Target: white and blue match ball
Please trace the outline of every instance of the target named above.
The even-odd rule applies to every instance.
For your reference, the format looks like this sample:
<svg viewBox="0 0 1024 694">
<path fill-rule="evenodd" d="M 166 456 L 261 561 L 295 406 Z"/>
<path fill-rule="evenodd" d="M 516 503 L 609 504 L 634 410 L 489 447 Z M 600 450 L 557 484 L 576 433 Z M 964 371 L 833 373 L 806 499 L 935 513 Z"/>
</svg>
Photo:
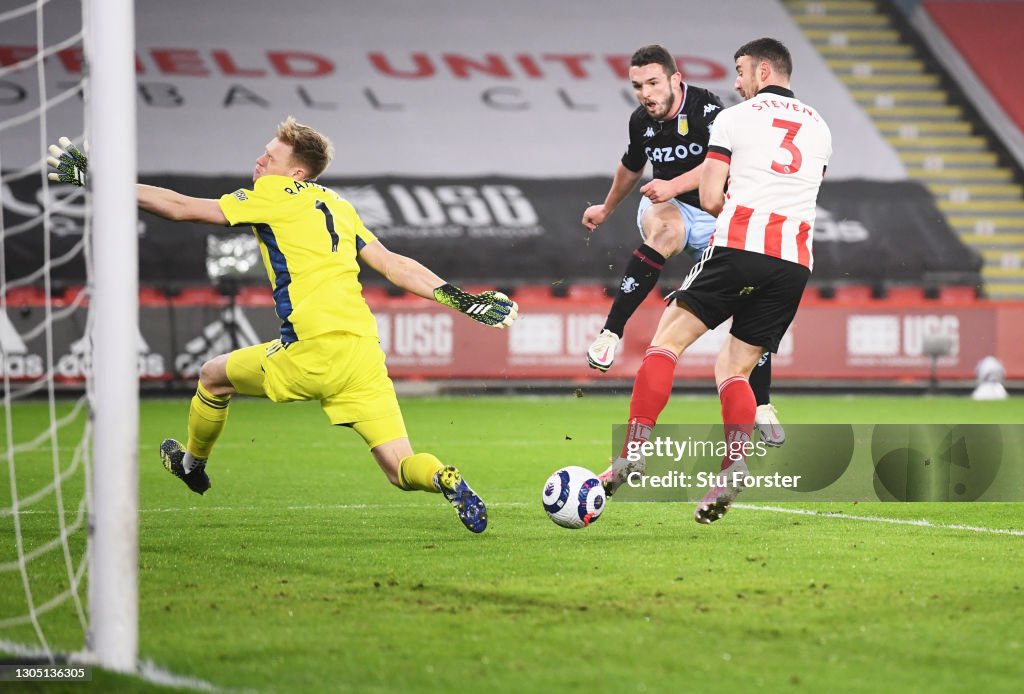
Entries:
<svg viewBox="0 0 1024 694">
<path fill-rule="evenodd" d="M 605 507 L 606 497 L 604 489 L 596 474 L 589 470 L 579 466 L 568 466 L 554 472 L 548 479 L 544 486 L 542 500 L 545 511 L 554 523 L 565 528 L 574 529 L 585 527 L 591 524 L 599 518 Z"/>
</svg>

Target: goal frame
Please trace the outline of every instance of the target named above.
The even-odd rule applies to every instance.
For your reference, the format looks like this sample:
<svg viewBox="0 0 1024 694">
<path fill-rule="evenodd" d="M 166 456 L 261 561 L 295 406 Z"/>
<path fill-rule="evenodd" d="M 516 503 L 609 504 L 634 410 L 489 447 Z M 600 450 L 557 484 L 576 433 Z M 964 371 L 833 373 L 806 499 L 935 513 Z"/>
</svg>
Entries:
<svg viewBox="0 0 1024 694">
<path fill-rule="evenodd" d="M 138 277 L 136 123 L 135 29 L 133 0 L 84 0 L 85 50 L 88 68 L 87 113 L 91 143 L 89 177 L 92 195 L 93 279 L 91 306 L 93 447 L 89 550 L 89 594 L 90 624 L 86 647 L 100 666 L 127 673 L 137 668 L 138 636 L 138 429 L 139 414 L 138 371 Z"/>
</svg>

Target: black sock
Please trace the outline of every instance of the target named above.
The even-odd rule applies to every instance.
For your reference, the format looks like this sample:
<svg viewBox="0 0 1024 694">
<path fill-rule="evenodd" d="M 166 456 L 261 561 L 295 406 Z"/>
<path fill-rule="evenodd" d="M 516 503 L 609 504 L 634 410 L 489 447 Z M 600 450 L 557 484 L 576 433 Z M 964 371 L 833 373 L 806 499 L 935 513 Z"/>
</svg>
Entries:
<svg viewBox="0 0 1024 694">
<path fill-rule="evenodd" d="M 760 406 L 770 403 L 771 371 L 771 353 L 766 351 L 752 371 L 749 378 L 749 384 L 754 393 L 757 405 Z"/>
<path fill-rule="evenodd" d="M 621 337 L 627 322 L 657 284 L 666 259 L 655 250 L 644 244 L 634 251 L 627 266 L 604 327 Z"/>
</svg>

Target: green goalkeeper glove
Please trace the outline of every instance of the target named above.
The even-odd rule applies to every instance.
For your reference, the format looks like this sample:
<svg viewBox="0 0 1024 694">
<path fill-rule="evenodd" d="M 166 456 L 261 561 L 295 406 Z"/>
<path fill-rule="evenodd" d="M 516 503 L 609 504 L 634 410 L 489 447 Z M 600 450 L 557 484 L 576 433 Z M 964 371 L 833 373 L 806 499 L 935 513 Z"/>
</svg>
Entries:
<svg viewBox="0 0 1024 694">
<path fill-rule="evenodd" d="M 434 298 L 440 303 L 450 307 L 465 314 L 476 321 L 492 327 L 504 328 L 512 324 L 518 314 L 518 305 L 503 293 L 495 291 L 487 291 L 480 294 L 469 294 L 450 284 L 446 284 L 434 290 Z"/>
<path fill-rule="evenodd" d="M 47 164 L 57 171 L 48 174 L 48 179 L 55 182 L 65 183 L 80 187 L 85 185 L 88 163 L 87 157 L 66 137 L 61 137 L 56 145 L 51 145 L 48 150 L 52 156 L 48 157 Z"/>
</svg>

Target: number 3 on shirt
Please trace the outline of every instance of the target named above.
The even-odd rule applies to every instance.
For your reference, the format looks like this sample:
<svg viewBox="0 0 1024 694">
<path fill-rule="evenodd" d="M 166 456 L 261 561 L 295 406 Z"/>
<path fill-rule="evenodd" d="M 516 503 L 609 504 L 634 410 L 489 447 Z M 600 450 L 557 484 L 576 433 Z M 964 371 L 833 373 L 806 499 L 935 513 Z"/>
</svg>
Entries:
<svg viewBox="0 0 1024 694">
<path fill-rule="evenodd" d="M 802 154 L 794 143 L 794 139 L 803 123 L 800 123 L 777 118 L 772 121 L 772 127 L 782 129 L 786 131 L 781 143 L 780 147 L 791 154 L 791 161 L 788 165 L 777 161 L 772 161 L 771 166 L 772 170 L 778 173 L 785 174 L 792 174 L 798 172 L 802 164 Z"/>
</svg>

